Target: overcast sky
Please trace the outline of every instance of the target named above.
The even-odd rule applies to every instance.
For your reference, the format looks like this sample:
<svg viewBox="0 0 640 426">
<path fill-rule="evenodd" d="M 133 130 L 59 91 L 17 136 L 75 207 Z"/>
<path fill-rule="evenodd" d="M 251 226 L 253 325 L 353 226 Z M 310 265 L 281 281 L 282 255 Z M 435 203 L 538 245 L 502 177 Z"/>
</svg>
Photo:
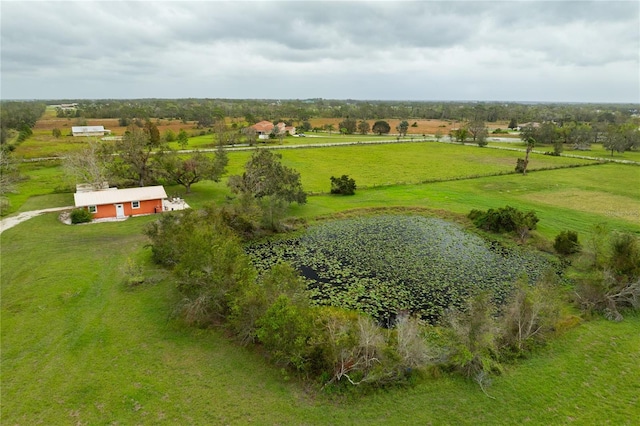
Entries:
<svg viewBox="0 0 640 426">
<path fill-rule="evenodd" d="M 338 99 L 532 101 L 555 102 L 640 102 L 640 1 L 558 2 L 400 1 L 368 2 L 279 2 L 275 1 L 235 2 L 202 1 L 155 2 L 60 2 L 2 1 L 0 5 L 1 21 L 1 99 L 118 98 L 269 98 L 290 99 L 321 98 Z"/>
</svg>

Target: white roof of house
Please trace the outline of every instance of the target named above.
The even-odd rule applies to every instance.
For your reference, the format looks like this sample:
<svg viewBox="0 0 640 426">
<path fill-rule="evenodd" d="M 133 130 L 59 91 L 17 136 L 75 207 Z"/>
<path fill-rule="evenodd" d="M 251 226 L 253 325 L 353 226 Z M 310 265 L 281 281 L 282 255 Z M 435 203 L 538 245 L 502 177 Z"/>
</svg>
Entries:
<svg viewBox="0 0 640 426">
<path fill-rule="evenodd" d="M 74 195 L 75 207 L 81 207 L 88 206 L 121 203 L 135 201 L 141 201 L 168 198 L 163 186 L 158 186 L 142 187 L 135 188 L 119 189 L 114 188 L 105 190 L 76 193 Z"/>
<path fill-rule="evenodd" d="M 72 132 L 82 133 L 89 132 L 103 132 L 105 131 L 104 126 L 72 126 Z"/>
</svg>

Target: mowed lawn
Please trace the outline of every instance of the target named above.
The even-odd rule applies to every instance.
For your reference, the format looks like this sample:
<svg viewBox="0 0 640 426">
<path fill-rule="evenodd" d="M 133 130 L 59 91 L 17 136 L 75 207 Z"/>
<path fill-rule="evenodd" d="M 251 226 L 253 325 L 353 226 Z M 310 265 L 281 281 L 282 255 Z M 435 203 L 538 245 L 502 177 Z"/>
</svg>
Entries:
<svg viewBox="0 0 640 426">
<path fill-rule="evenodd" d="M 122 222 L 74 226 L 62 225 L 52 213 L 33 219 L 1 234 L 1 261 L 2 424 L 454 424 L 634 424 L 640 414 L 640 315 L 629 315 L 619 324 L 597 319 L 573 328 L 526 360 L 511 366 L 486 389 L 493 398 L 486 397 L 474 382 L 445 374 L 438 378 L 425 377 L 412 387 L 376 391 L 367 395 L 343 399 L 327 396 L 285 377 L 279 369 L 271 366 L 258 354 L 229 342 L 219 331 L 184 327 L 172 317 L 172 307 L 177 299 L 173 281 L 166 279 L 131 290 L 124 286 L 122 266 L 129 257 L 144 263 L 160 279 L 164 273 L 153 269 L 141 230 L 152 218 L 135 218 Z"/>
</svg>

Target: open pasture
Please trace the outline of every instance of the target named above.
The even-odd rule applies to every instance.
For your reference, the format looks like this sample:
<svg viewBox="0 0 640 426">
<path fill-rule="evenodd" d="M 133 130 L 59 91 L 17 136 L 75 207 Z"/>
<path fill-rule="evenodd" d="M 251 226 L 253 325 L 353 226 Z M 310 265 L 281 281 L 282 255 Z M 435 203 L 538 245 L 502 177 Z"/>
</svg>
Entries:
<svg viewBox="0 0 640 426">
<path fill-rule="evenodd" d="M 281 150 L 284 164 L 299 171 L 301 175 L 304 188 L 312 193 L 329 192 L 329 180 L 331 176 L 339 176 L 346 174 L 355 179 L 359 188 L 401 184 L 409 184 L 510 173 L 514 170 L 517 158 L 522 157 L 522 153 L 511 151 L 492 150 L 475 147 L 432 142 L 352 146 L 306 149 Z M 531 156 L 530 166 L 531 170 L 590 164 L 590 160 L 545 156 L 536 154 Z M 229 174 L 240 173 L 244 164 L 250 156 L 250 152 L 230 152 Z"/>
<path fill-rule="evenodd" d="M 502 207 L 507 204 L 525 210 L 535 210 L 539 218 L 538 231 L 547 238 L 551 239 L 562 230 L 569 229 L 587 235 L 595 223 L 606 223 L 614 229 L 626 230 L 640 234 L 640 222 L 634 212 L 640 202 L 640 188 L 630 182 L 640 182 L 640 167 L 629 165 L 603 164 L 594 166 L 533 172 L 525 176 L 519 175 L 493 176 L 462 180 L 414 185 L 399 185 L 375 188 L 364 191 L 357 191 L 355 196 L 347 197 L 327 195 L 310 197 L 307 205 L 293 208 L 296 214 L 311 218 L 321 215 L 329 215 L 350 209 L 400 206 L 405 207 L 420 207 L 443 210 L 464 214 L 473 209 L 484 209 Z M 607 209 L 589 209 L 590 199 L 585 199 L 585 205 L 573 210 L 560 196 L 571 199 L 570 194 L 584 194 L 585 190 L 594 196 L 594 203 L 599 204 L 598 195 L 604 193 L 610 196 Z"/>
<path fill-rule="evenodd" d="M 611 151 L 605 149 L 602 144 L 592 144 L 590 150 L 584 151 L 571 149 L 569 146 L 565 146 L 562 155 L 569 156 L 577 156 L 596 159 L 627 160 L 630 161 L 640 162 L 640 151 L 625 151 L 624 153 L 614 152 L 613 156 L 611 155 Z M 502 141 L 498 142 L 489 142 L 488 146 L 525 149 L 525 144 L 519 139 L 514 139 L 514 142 L 506 142 Z M 549 145 L 537 145 L 535 148 L 536 151 L 552 151 L 553 147 Z"/>
</svg>

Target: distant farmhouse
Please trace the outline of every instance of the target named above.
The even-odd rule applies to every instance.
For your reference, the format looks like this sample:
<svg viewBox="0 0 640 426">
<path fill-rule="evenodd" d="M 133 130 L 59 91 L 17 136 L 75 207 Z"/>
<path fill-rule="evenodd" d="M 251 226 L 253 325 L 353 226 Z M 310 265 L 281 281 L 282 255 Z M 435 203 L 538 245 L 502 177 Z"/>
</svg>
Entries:
<svg viewBox="0 0 640 426">
<path fill-rule="evenodd" d="M 75 111 L 77 108 L 79 104 L 77 103 L 72 103 L 68 104 L 64 104 L 48 105 L 49 107 L 57 109 L 64 111 Z"/>
<path fill-rule="evenodd" d="M 283 135 L 287 132 L 292 135 L 295 134 L 296 128 L 293 126 L 286 126 L 286 123 L 280 122 L 275 125 L 271 122 L 264 120 L 250 127 L 256 131 L 259 140 L 265 140 L 269 139 L 271 133 L 274 133 L 274 127 L 277 127 L 277 131 L 276 135 Z"/>
<path fill-rule="evenodd" d="M 74 137 L 81 136 L 99 136 L 101 137 L 105 135 L 110 133 L 110 130 L 104 129 L 104 126 L 72 126 L 72 133 Z"/>
</svg>

